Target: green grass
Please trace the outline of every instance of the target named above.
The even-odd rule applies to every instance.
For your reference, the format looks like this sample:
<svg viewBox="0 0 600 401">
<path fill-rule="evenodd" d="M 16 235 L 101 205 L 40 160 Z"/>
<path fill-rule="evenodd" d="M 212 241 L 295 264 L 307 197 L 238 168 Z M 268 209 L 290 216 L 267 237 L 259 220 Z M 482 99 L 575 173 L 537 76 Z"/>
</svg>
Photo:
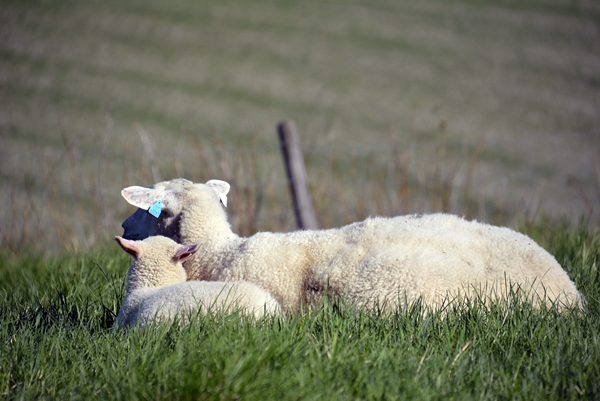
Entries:
<svg viewBox="0 0 600 401">
<path fill-rule="evenodd" d="M 600 398 L 600 289 L 599 266 L 600 167 L 598 163 L 599 7 L 593 1 L 541 0 L 454 0 L 315 2 L 258 0 L 140 1 L 4 1 L 0 10 L 0 348 L 0 397 L 10 399 L 547 399 Z M 234 230 L 243 236 L 259 231 L 287 231 L 295 228 L 274 126 L 285 117 L 295 120 L 301 134 L 311 192 L 321 227 L 333 227 L 377 215 L 447 211 L 504 225 L 519 224 L 557 257 L 589 302 L 585 313 L 558 314 L 552 309 L 533 310 L 514 302 L 485 311 L 475 301 L 469 308 L 422 316 L 418 305 L 389 315 L 354 312 L 335 302 L 301 315 L 252 322 L 239 316 L 204 317 L 185 328 L 165 326 L 146 331 L 114 332 L 110 329 L 121 302 L 128 257 L 108 244 L 131 209 L 119 196 L 121 188 L 180 176 L 199 182 L 218 177 L 232 183 L 228 212 Z M 582 214 L 590 221 L 586 228 L 550 228 L 563 217 L 575 222 Z"/>
<path fill-rule="evenodd" d="M 70 254 L 48 258 L 36 256 L 3 254 L 0 260 L 0 396 L 6 399 L 283 399 L 288 400 L 327 399 L 596 399 L 600 398 L 600 233 L 588 228 L 543 230 L 534 227 L 528 231 L 558 258 L 589 302 L 586 311 L 560 314 L 551 308 L 536 310 L 515 301 L 485 309 L 475 301 L 463 308 L 449 309 L 445 314 L 431 313 L 424 317 L 418 304 L 389 314 L 353 312 L 342 304 L 329 302 L 304 314 L 253 321 L 237 315 L 201 317 L 187 328 L 166 325 L 143 331 L 115 332 L 109 330 L 121 301 L 128 256 L 113 249 L 78 256 Z"/>
</svg>

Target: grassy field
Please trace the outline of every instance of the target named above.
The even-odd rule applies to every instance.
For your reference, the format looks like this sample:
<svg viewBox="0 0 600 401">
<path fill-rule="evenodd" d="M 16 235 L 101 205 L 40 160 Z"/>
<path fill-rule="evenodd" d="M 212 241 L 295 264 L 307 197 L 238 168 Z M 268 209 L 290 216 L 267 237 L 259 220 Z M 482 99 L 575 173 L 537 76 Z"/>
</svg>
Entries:
<svg viewBox="0 0 600 401">
<path fill-rule="evenodd" d="M 1 1 L 0 14 L 0 397 L 8 399 L 589 399 L 600 399 L 600 234 L 597 227 L 600 220 L 600 8 L 597 2 L 557 0 L 281 1 L 270 0 L 136 1 Z M 124 278 L 129 259 L 111 240 L 132 209 L 119 196 L 121 188 L 182 176 L 199 182 L 218 177 L 232 183 L 228 211 L 235 232 L 246 236 L 261 230 L 290 231 L 295 226 L 274 126 L 285 117 L 295 120 L 301 134 L 310 187 L 321 227 L 334 227 L 373 216 L 446 211 L 524 230 L 558 258 L 589 303 L 584 313 L 537 310 L 511 302 L 486 310 L 476 303 L 423 317 L 419 305 L 387 315 L 352 311 L 335 302 L 304 314 L 254 322 L 235 315 L 200 319 L 189 327 L 162 327 L 142 333 L 110 331 L 124 293 Z"/>
<path fill-rule="evenodd" d="M 252 321 L 237 315 L 200 318 L 187 328 L 164 326 L 145 331 L 113 332 L 110 328 L 123 296 L 124 275 L 130 259 L 124 252 L 99 252 L 89 255 L 51 257 L 2 255 L 0 259 L 0 396 L 4 399 L 239 399 L 251 400 L 378 399 L 585 399 L 598 400 L 600 395 L 600 233 L 584 229 L 572 229 L 530 231 L 534 238 L 556 255 L 589 302 L 585 313 L 569 312 L 561 315 L 552 309 L 537 310 L 513 302 L 484 310 L 476 301 L 468 305 L 468 310 L 450 308 L 446 314 L 433 313 L 424 318 L 418 305 L 389 314 L 354 312 L 338 303 L 328 303 L 306 314 Z"/>
<path fill-rule="evenodd" d="M 183 176 L 199 182 L 218 177 L 234 184 L 230 212 L 235 229 L 244 235 L 260 230 L 286 231 L 295 228 L 274 126 L 286 117 L 295 120 L 301 134 L 312 194 L 322 227 L 338 226 L 375 214 L 418 213 L 443 210 L 501 224 L 550 220 L 578 221 L 582 216 L 596 224 L 600 215 L 600 39 L 600 11 L 597 2 L 556 0 L 506 1 L 431 0 L 411 1 L 206 1 L 15 1 L 5 0 L 0 9 L 0 247 L 16 252 L 33 249 L 52 252 L 89 250 L 108 243 L 130 211 L 118 192 L 127 185 L 150 185 L 158 180 Z"/>
</svg>

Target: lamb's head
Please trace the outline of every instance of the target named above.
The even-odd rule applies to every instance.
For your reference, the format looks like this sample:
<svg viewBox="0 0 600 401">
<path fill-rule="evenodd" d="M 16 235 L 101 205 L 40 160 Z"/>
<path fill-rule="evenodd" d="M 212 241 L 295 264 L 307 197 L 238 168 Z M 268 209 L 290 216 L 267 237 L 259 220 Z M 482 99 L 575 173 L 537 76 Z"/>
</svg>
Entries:
<svg viewBox="0 0 600 401">
<path fill-rule="evenodd" d="M 187 277 L 186 273 L 181 263 L 195 253 L 199 248 L 199 244 L 187 245 L 181 245 L 170 239 L 162 236 L 156 236 L 150 237 L 142 241 L 133 241 L 117 236 L 114 238 L 124 251 L 134 257 L 134 261 L 128 270 L 127 292 L 140 288 L 157 287 L 161 287 L 186 281 Z"/>
<path fill-rule="evenodd" d="M 194 182 L 181 178 L 160 182 L 149 188 L 134 186 L 123 189 L 121 193 L 124 199 L 129 203 L 138 208 L 135 212 L 124 221 L 122 225 L 124 229 L 123 237 L 132 240 L 140 240 L 151 236 L 160 235 L 168 237 L 177 242 L 181 242 L 180 233 L 181 212 L 197 201 L 203 195 L 212 199 L 217 205 L 220 201 L 226 208 L 227 204 L 227 194 L 230 188 L 229 183 L 219 180 L 211 180 L 203 184 Z"/>
</svg>

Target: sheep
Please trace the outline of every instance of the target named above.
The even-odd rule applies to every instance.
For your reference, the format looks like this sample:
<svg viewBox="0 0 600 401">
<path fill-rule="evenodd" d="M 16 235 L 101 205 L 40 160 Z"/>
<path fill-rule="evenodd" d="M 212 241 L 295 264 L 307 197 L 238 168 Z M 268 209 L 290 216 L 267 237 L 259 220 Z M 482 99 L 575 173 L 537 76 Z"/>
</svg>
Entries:
<svg viewBox="0 0 600 401">
<path fill-rule="evenodd" d="M 464 295 L 476 295 L 487 300 L 493 298 L 506 298 L 510 290 L 521 289 L 533 304 L 556 304 L 562 309 L 573 306 L 582 309 L 584 300 L 567 274 L 550 254 L 528 237 L 507 228 L 471 221 L 449 214 L 406 215 L 389 218 L 376 217 L 335 229 L 298 231 L 287 233 L 260 232 L 244 239 L 233 233 L 224 209 L 230 186 L 225 181 L 211 180 L 203 184 L 180 178 L 157 183 L 150 188 L 134 186 L 123 189 L 121 194 L 128 203 L 139 208 L 122 223 L 125 238 L 140 239 L 159 234 L 184 243 L 202 242 L 200 252 L 184 263 L 189 279 L 219 281 L 243 280 L 252 282 L 271 293 L 287 312 L 299 311 L 304 306 L 316 305 L 325 294 L 341 298 L 349 305 L 356 308 L 384 305 L 392 308 L 419 300 L 429 307 L 438 308 L 451 299 Z M 145 211 L 161 201 L 161 215 L 156 217 Z"/>
<path fill-rule="evenodd" d="M 265 314 L 276 314 L 280 307 L 270 294 L 249 282 L 216 282 L 188 281 L 182 262 L 198 251 L 199 245 L 180 245 L 165 236 L 153 236 L 141 241 L 131 241 L 116 235 L 115 240 L 126 252 L 135 258 L 129 269 L 127 280 L 125 297 L 113 327 L 124 328 L 137 325 L 144 327 L 153 322 L 169 321 L 178 318 L 182 322 L 188 322 L 193 313 L 203 309 L 212 312 L 230 311 L 237 310 L 259 317 Z"/>
</svg>

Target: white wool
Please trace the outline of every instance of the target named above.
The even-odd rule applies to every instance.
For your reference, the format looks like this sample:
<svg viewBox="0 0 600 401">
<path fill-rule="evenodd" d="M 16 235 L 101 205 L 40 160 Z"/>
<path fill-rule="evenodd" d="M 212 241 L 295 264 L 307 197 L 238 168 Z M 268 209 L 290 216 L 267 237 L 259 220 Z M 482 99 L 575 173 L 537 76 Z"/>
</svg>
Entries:
<svg viewBox="0 0 600 401">
<path fill-rule="evenodd" d="M 254 316 L 258 318 L 266 314 L 276 314 L 279 309 L 279 305 L 268 293 L 252 283 L 242 282 L 234 282 L 228 283 L 222 282 L 189 281 L 158 288 L 140 288 L 126 295 L 115 325 L 119 327 L 127 327 L 137 325 L 141 327 L 165 321 L 171 321 L 176 318 L 185 323 L 198 312 L 205 313 L 230 313 L 237 311 Z"/>
<path fill-rule="evenodd" d="M 129 269 L 125 297 L 115 323 L 115 327 L 145 326 L 153 322 L 170 321 L 176 318 L 185 323 L 196 313 L 229 313 L 237 310 L 256 317 L 276 313 L 280 307 L 270 294 L 252 283 L 242 282 L 222 282 L 186 281 L 186 273 L 179 258 L 182 248 L 190 254 L 198 249 L 194 247 L 185 248 L 167 237 L 154 236 L 141 241 L 129 241 L 116 237 L 124 250 L 136 257 Z M 184 259 L 190 255 L 184 254 Z"/>
<path fill-rule="evenodd" d="M 184 265 L 190 279 L 220 281 L 250 281 L 267 290 L 289 311 L 298 310 L 302 304 L 315 305 L 325 293 L 341 297 L 355 307 L 370 307 L 383 304 L 393 307 L 404 301 L 412 301 L 422 298 L 426 305 L 439 306 L 446 300 L 461 295 L 477 294 L 486 298 L 505 298 L 510 288 L 520 288 L 535 305 L 542 302 L 581 307 L 583 299 L 566 273 L 552 256 L 529 237 L 509 229 L 465 220 L 454 215 L 442 214 L 400 216 L 392 218 L 372 218 L 337 229 L 283 233 L 261 232 L 247 238 L 241 238 L 232 232 L 219 197 L 223 190 L 222 181 L 212 180 L 204 184 L 195 184 L 182 178 L 156 184 L 151 188 L 131 187 L 123 190 L 122 195 L 130 203 L 140 208 L 123 223 L 125 237 L 136 239 L 155 234 L 168 235 L 185 243 L 202 242 L 199 252 Z M 162 201 L 166 216 L 156 219 L 143 210 L 158 200 Z"/>
</svg>

